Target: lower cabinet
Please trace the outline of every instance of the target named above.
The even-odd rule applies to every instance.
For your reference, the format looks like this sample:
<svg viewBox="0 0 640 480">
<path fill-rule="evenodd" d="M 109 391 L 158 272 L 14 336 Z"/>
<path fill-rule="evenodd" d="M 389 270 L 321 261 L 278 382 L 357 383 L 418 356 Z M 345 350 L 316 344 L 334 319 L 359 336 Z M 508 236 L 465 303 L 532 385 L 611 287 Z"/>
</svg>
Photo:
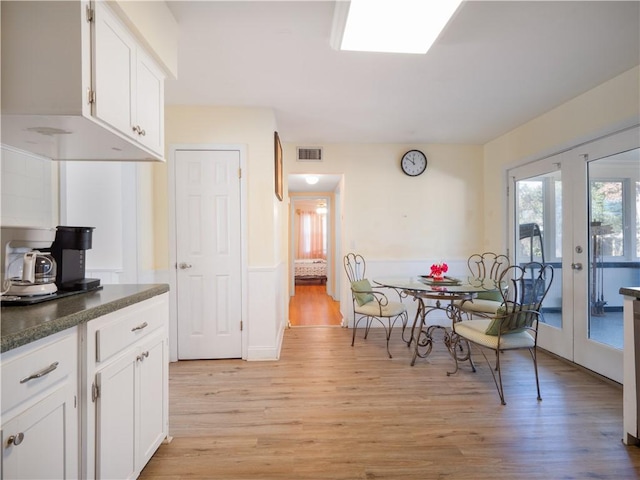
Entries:
<svg viewBox="0 0 640 480">
<path fill-rule="evenodd" d="M 125 479 L 136 478 L 167 435 L 168 421 L 168 312 L 167 295 L 162 295 L 97 319 L 87 324 L 86 359 L 87 372 L 85 389 L 87 400 L 85 412 L 86 464 L 84 468 L 86 478 L 107 479 Z"/>
<path fill-rule="evenodd" d="M 2 379 L 2 479 L 78 479 L 78 420 L 77 381 L 78 364 L 77 349 L 77 330 L 75 327 L 66 331 L 3 354 L 1 371 Z"/>
</svg>

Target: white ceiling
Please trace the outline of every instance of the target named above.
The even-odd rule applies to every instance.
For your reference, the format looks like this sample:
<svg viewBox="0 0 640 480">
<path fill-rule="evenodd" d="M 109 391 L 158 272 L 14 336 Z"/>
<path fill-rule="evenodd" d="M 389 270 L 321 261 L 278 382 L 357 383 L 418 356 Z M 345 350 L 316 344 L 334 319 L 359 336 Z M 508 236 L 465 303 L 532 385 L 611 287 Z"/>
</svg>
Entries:
<svg viewBox="0 0 640 480">
<path fill-rule="evenodd" d="M 263 107 L 274 109 L 281 141 L 315 146 L 327 143 L 440 143 L 483 144 L 639 64 L 640 60 L 640 3 L 636 1 L 505 1 L 487 2 L 478 0 L 465 2 L 427 55 L 403 55 L 335 51 L 329 43 L 335 1 L 193 1 L 167 2 L 180 26 L 178 79 L 166 81 L 166 104 Z"/>
</svg>

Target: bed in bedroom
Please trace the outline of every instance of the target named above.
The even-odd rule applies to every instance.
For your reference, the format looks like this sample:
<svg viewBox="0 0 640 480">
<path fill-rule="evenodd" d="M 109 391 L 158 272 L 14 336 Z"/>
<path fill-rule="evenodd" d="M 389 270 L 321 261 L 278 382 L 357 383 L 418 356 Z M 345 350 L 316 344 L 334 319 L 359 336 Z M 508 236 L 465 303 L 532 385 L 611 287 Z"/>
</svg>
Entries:
<svg viewBox="0 0 640 480">
<path fill-rule="evenodd" d="M 325 259 L 295 259 L 294 264 L 295 268 L 294 272 L 295 278 L 295 283 L 300 285 L 307 284 L 326 284 L 327 276 L 327 264 Z"/>
</svg>

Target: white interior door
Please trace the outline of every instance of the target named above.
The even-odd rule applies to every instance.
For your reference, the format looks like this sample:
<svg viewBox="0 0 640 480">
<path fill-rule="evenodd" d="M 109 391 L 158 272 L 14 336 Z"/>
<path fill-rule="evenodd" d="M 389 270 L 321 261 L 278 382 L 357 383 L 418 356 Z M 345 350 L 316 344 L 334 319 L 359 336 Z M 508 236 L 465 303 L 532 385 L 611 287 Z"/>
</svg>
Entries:
<svg viewBox="0 0 640 480">
<path fill-rule="evenodd" d="M 241 281 L 240 164 L 240 152 L 232 150 L 177 150 L 175 154 L 176 211 L 177 307 L 178 337 L 178 359 L 189 359 L 240 358 L 242 354 Z"/>
</svg>

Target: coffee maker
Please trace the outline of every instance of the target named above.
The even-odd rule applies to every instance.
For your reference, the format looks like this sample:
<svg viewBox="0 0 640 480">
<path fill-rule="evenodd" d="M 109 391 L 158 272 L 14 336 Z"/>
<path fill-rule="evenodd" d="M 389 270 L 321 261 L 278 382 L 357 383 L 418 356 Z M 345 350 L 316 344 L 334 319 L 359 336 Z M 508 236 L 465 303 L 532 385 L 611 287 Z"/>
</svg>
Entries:
<svg viewBox="0 0 640 480">
<path fill-rule="evenodd" d="M 50 248 L 50 251 L 57 264 L 56 283 L 59 291 L 78 292 L 93 290 L 99 287 L 100 283 L 100 279 L 89 278 L 85 278 L 86 258 L 86 250 L 92 249 L 92 234 L 95 227 L 57 226 L 54 240 Z"/>
</svg>

